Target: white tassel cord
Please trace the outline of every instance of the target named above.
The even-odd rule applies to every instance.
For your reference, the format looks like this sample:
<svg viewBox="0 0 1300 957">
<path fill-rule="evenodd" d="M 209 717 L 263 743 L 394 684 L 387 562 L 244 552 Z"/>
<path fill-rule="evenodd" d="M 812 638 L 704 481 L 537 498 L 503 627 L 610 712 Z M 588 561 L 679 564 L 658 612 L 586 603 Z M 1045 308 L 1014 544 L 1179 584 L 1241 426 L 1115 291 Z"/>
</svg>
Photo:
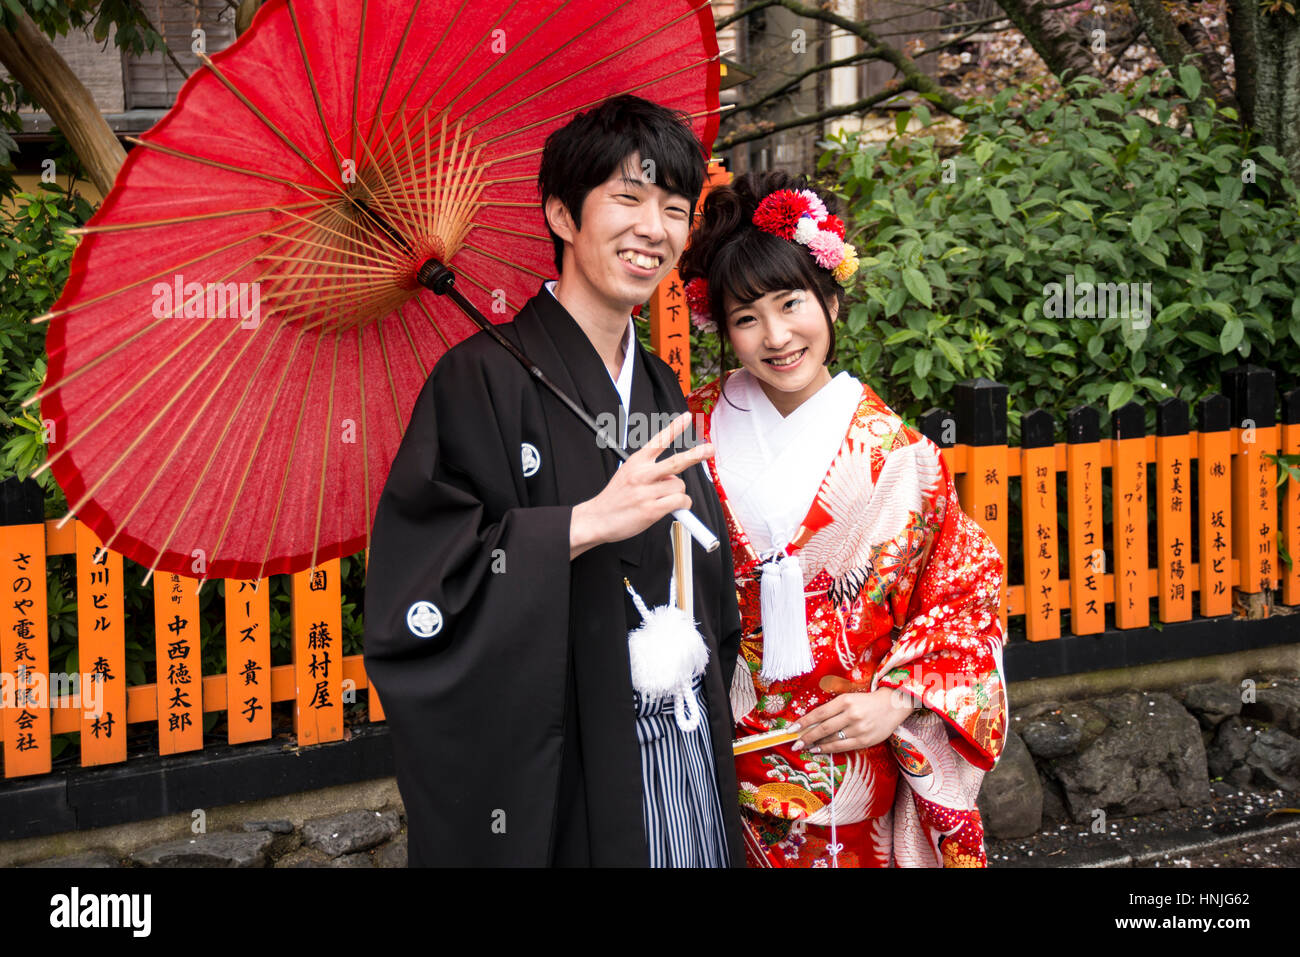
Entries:
<svg viewBox="0 0 1300 957">
<path fill-rule="evenodd" d="M 632 685 L 643 698 L 652 699 L 670 695 L 674 696 L 674 710 L 677 724 L 684 733 L 693 732 L 700 725 L 701 709 L 692 688 L 694 678 L 703 673 L 708 659 L 707 646 L 692 620 L 682 609 L 669 605 L 648 609 L 626 577 L 624 582 L 643 620 L 643 624 L 628 635 Z"/>
<path fill-rule="evenodd" d="M 763 635 L 762 676 L 767 682 L 786 680 L 811 671 L 813 667 L 811 647 L 808 639 L 803 574 L 797 555 L 784 554 L 782 549 L 780 560 L 767 560 L 762 567 L 760 599 Z"/>
</svg>

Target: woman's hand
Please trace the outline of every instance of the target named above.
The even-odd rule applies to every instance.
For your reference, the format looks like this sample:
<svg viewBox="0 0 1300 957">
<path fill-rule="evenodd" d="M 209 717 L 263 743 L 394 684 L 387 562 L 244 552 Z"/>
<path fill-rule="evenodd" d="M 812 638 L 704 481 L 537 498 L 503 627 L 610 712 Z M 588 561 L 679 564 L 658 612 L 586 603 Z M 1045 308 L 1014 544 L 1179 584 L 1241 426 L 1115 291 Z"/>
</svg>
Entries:
<svg viewBox="0 0 1300 957">
<path fill-rule="evenodd" d="M 897 689 L 881 687 L 871 692 L 845 692 L 804 715 L 790 730 L 802 730 L 801 738 L 792 745 L 795 750 L 816 753 L 836 753 L 869 747 L 886 740 L 917 706 L 910 694 Z M 843 685 L 853 687 L 846 680 Z"/>
</svg>

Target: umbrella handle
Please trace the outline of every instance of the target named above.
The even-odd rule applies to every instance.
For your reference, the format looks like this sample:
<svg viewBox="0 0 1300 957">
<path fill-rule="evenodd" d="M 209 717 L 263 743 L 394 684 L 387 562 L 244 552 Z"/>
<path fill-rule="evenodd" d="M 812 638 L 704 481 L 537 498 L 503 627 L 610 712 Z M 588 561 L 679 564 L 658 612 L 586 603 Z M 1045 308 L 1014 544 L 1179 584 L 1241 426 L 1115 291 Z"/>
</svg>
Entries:
<svg viewBox="0 0 1300 957">
<path fill-rule="evenodd" d="M 447 265 L 435 258 L 430 258 L 423 263 L 417 272 L 417 282 L 438 295 L 447 295 L 473 321 L 524 366 L 532 376 L 557 397 L 567 408 L 590 428 L 604 447 L 613 449 L 622 461 L 627 461 L 628 456 L 615 439 L 545 375 L 529 358 L 499 332 L 455 286 L 455 275 Z M 688 509 L 680 509 L 671 513 L 709 554 L 719 547 L 719 539 Z"/>
</svg>

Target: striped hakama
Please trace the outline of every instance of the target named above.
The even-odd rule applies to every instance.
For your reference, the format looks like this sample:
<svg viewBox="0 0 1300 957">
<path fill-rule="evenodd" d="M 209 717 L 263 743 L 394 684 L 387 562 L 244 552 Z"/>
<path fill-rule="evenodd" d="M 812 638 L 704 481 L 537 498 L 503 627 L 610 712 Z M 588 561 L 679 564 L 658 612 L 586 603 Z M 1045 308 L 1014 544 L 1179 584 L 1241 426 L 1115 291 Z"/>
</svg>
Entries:
<svg viewBox="0 0 1300 957">
<path fill-rule="evenodd" d="M 693 686 L 702 714 L 698 727 L 691 734 L 682 733 L 675 720 L 672 695 L 655 700 L 643 700 L 639 694 L 635 698 L 636 731 L 640 747 L 644 824 L 652 867 L 727 867 L 728 857 L 724 821 L 717 791 L 715 767 L 702 677 L 697 677 Z"/>
</svg>

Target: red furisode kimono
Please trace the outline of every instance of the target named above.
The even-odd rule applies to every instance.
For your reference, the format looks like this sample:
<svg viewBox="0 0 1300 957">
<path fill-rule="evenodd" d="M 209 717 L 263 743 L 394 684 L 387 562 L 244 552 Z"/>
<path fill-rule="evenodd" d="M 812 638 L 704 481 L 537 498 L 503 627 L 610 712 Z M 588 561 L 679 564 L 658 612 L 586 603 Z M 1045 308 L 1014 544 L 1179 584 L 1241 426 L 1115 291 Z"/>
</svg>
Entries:
<svg viewBox="0 0 1300 957">
<path fill-rule="evenodd" d="M 842 373 L 783 422 L 750 374 L 740 369 L 726 378 L 730 410 L 721 410 L 720 379 L 701 387 L 688 400 L 703 441 L 714 441 L 716 456 L 707 465 L 726 514 L 744 635 L 730 693 L 737 739 L 786 727 L 851 684 L 863 692 L 883 687 L 903 688 L 924 703 L 880 745 L 831 755 L 793 752 L 786 743 L 736 757 L 740 798 L 749 866 L 986 867 L 981 820 L 975 804 L 984 772 L 992 768 L 1002 750 L 1007 719 L 1001 660 L 1004 637 L 998 615 L 1003 561 L 985 532 L 960 509 L 951 475 L 936 445 L 903 423 L 869 387 Z M 765 680 L 760 585 L 765 560 L 798 555 L 812 669 L 787 680 Z M 758 518 L 765 500 L 772 515 L 794 515 L 785 532 L 774 533 Z M 740 516 L 747 516 L 763 543 L 757 549 Z M 813 500 L 805 512 L 797 490 L 801 483 Z M 802 468 L 802 480 L 780 484 Z M 799 605 L 797 579 L 789 602 Z M 767 461 L 753 451 L 763 446 Z"/>
</svg>

